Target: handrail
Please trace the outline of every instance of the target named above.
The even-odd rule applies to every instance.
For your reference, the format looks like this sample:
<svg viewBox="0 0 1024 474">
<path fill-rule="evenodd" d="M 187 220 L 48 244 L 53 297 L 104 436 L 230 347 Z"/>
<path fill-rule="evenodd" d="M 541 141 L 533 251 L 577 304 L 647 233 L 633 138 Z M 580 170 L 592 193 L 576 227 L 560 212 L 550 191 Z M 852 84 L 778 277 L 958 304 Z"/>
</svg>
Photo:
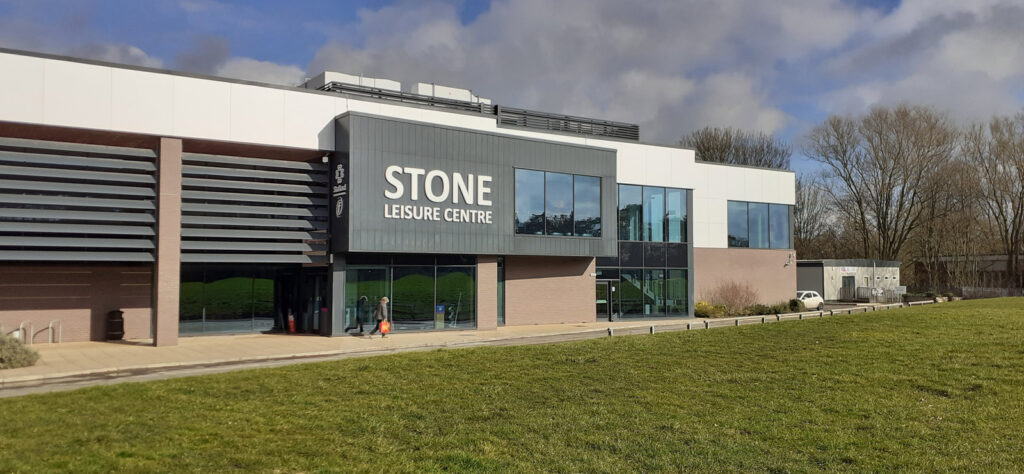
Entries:
<svg viewBox="0 0 1024 474">
<path fill-rule="evenodd" d="M 61 320 L 51 320 L 49 323 L 47 330 L 48 330 L 48 343 L 51 344 L 53 343 L 53 326 L 56 321 L 58 328 L 58 343 L 61 343 L 62 339 L 62 324 Z"/>
</svg>

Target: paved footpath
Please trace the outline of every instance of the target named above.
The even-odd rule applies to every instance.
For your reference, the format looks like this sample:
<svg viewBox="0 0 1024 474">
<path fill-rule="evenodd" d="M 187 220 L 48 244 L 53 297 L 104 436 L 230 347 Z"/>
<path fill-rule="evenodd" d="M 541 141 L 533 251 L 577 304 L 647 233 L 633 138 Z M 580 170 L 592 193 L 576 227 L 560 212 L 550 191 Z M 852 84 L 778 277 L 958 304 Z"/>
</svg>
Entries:
<svg viewBox="0 0 1024 474">
<path fill-rule="evenodd" d="M 538 344 L 620 335 L 733 326 L 829 316 L 829 311 L 766 317 L 756 316 L 740 318 L 624 321 L 501 327 L 495 330 L 478 330 L 396 333 L 387 337 L 347 336 L 329 338 L 313 335 L 252 334 L 216 336 L 182 337 L 177 346 L 153 347 L 150 339 L 113 342 L 81 342 L 57 344 L 37 344 L 32 347 L 42 355 L 36 366 L 0 371 L 0 397 L 68 390 L 87 386 L 178 377 L 250 368 L 278 366 L 304 362 L 329 360 L 410 351 L 460 347 Z M 841 313 L 872 311 L 871 307 L 861 306 Z"/>
</svg>

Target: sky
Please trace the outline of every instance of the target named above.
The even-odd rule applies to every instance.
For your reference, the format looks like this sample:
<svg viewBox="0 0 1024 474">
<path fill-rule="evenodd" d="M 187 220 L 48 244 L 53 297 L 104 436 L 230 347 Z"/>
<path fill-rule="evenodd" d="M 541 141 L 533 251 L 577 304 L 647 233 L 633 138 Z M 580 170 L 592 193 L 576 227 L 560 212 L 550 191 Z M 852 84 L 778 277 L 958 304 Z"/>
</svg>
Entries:
<svg viewBox="0 0 1024 474">
<path fill-rule="evenodd" d="M 19 49 L 279 84 L 296 84 L 326 69 L 408 82 L 430 82 L 465 88 L 502 105 L 637 123 L 644 142 L 675 144 L 683 134 L 704 126 L 728 126 L 771 133 L 792 142 L 797 150 L 793 165 L 798 172 L 813 171 L 813 164 L 798 153 L 802 137 L 830 114 L 857 115 L 874 106 L 907 103 L 930 105 L 964 123 L 1021 112 L 1024 105 L 1024 0 L 580 0 L 323 0 L 319 1 L 135 0 L 0 0 L 0 47 Z"/>
</svg>

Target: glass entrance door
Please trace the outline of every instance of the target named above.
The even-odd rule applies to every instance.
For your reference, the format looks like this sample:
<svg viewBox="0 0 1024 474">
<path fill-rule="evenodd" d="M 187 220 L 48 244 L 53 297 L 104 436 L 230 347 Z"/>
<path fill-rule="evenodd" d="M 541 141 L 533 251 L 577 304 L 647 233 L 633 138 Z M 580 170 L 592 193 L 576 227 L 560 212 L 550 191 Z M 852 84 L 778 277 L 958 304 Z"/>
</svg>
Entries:
<svg viewBox="0 0 1024 474">
<path fill-rule="evenodd" d="M 613 293 L 614 287 L 611 281 L 598 281 L 596 288 L 596 319 L 598 322 L 611 321 L 613 312 Z"/>
<path fill-rule="evenodd" d="M 391 297 L 391 284 L 390 269 L 386 267 L 350 267 L 346 273 L 345 304 L 345 331 L 360 333 L 371 331 L 375 326 L 376 322 L 373 318 L 373 310 L 383 296 Z"/>
</svg>

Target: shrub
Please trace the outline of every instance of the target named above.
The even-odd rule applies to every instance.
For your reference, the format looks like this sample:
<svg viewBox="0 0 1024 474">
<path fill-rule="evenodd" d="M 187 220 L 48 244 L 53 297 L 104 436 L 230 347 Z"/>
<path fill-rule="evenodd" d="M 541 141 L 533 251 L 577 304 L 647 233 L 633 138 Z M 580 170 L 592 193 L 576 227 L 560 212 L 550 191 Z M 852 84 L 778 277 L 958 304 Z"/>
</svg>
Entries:
<svg viewBox="0 0 1024 474">
<path fill-rule="evenodd" d="M 790 303 L 787 301 L 783 301 L 773 305 L 769 307 L 770 311 L 769 315 L 770 314 L 782 314 L 790 312 Z"/>
<path fill-rule="evenodd" d="M 759 315 L 774 314 L 771 307 L 763 304 L 755 304 L 746 308 L 745 313 L 749 315 Z"/>
<path fill-rule="evenodd" d="M 694 312 L 696 317 L 709 318 L 719 318 L 725 316 L 726 310 L 724 306 L 720 305 L 713 305 L 704 301 L 697 301 L 694 306 Z"/>
<path fill-rule="evenodd" d="M 803 312 L 807 310 L 805 305 L 802 300 L 794 298 L 795 299 L 790 299 L 788 303 L 788 307 L 790 312 Z"/>
<path fill-rule="evenodd" d="M 930 291 L 925 293 L 925 296 L 931 298 L 933 298 L 937 295 L 933 292 Z"/>
<path fill-rule="evenodd" d="M 951 299 L 956 296 L 951 292 L 943 292 L 942 295 L 944 297 Z"/>
<path fill-rule="evenodd" d="M 39 354 L 33 350 L 25 346 L 18 340 L 12 337 L 4 335 L 0 335 L 0 369 L 4 369 L 31 366 L 35 364 L 39 358 Z"/>
<path fill-rule="evenodd" d="M 732 316 L 745 314 L 748 308 L 758 303 L 758 294 L 749 284 L 732 281 L 728 281 L 718 285 L 710 290 L 704 299 L 710 304 L 724 306 L 725 310 L 725 315 Z"/>
</svg>

